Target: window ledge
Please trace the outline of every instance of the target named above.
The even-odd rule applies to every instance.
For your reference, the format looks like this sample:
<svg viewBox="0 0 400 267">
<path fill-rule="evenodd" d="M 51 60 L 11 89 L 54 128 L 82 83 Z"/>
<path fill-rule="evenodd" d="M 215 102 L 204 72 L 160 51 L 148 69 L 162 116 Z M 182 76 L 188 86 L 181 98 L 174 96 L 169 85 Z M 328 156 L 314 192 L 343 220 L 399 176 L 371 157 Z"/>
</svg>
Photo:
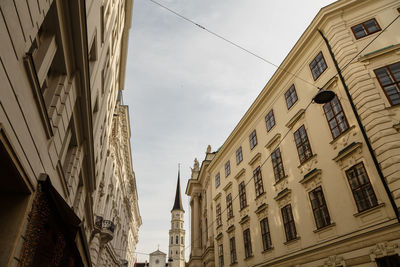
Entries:
<svg viewBox="0 0 400 267">
<path fill-rule="evenodd" d="M 275 184 L 272 185 L 275 186 L 276 186 L 286 179 L 286 178 L 289 176 L 285 174 L 285 176 L 281 178 L 277 181 L 276 180 Z"/>
<path fill-rule="evenodd" d="M 273 251 L 274 247 L 272 245 L 271 247 L 267 249 L 262 251 L 262 254 L 265 254 L 270 252 Z"/>
<path fill-rule="evenodd" d="M 337 156 L 334 158 L 332 159 L 334 160 L 337 162 L 338 162 L 345 158 L 354 152 L 358 149 L 361 148 L 362 144 L 361 142 L 353 142 L 340 151 L 339 151 Z"/>
<path fill-rule="evenodd" d="M 248 205 L 245 206 L 238 211 L 240 212 L 244 210 L 250 206 Z"/>
<path fill-rule="evenodd" d="M 245 173 L 245 169 L 243 167 L 234 177 L 237 181 L 238 179 L 239 178 Z"/>
<path fill-rule="evenodd" d="M 254 255 L 251 255 L 245 258 L 243 259 L 246 261 L 254 257 Z"/>
<path fill-rule="evenodd" d="M 304 175 L 303 179 L 298 182 L 302 184 L 303 184 L 311 180 L 315 177 L 321 174 L 323 170 L 315 168 L 309 172 L 308 173 Z"/>
<path fill-rule="evenodd" d="M 316 158 L 317 154 L 313 154 L 312 156 L 303 162 L 297 167 L 300 168 L 306 164 L 313 159 Z"/>
<path fill-rule="evenodd" d="M 330 224 L 321 228 L 313 230 L 314 233 L 318 233 L 331 228 L 337 225 L 335 224 L 337 223 L 331 222 Z"/>
<path fill-rule="evenodd" d="M 232 185 L 232 181 L 231 181 L 222 189 L 226 192 Z"/>
<path fill-rule="evenodd" d="M 274 200 L 278 201 L 279 200 L 283 198 L 291 193 L 291 189 L 286 188 L 284 189 L 278 193 L 278 195 L 274 197 Z"/>
<path fill-rule="evenodd" d="M 238 223 L 243 224 L 250 220 L 250 217 L 247 215 L 245 215 L 240 221 L 240 222 Z"/>
<path fill-rule="evenodd" d="M 267 149 L 271 149 L 271 146 L 276 142 L 279 140 L 280 140 L 281 135 L 282 134 L 278 133 L 276 134 L 269 140 L 265 146 Z"/>
<path fill-rule="evenodd" d="M 235 228 L 235 227 L 236 226 L 232 225 L 225 231 L 228 233 L 232 232 Z"/>
<path fill-rule="evenodd" d="M 330 142 L 331 145 L 335 144 L 337 141 L 338 140 L 345 135 L 350 132 L 350 131 L 356 127 L 355 125 L 352 125 L 338 136 L 331 141 Z"/>
<path fill-rule="evenodd" d="M 286 125 L 286 127 L 291 129 L 298 120 L 305 114 L 305 110 L 304 109 L 300 109 L 286 124 L 285 127 Z"/>
<path fill-rule="evenodd" d="M 231 263 L 230 266 L 233 266 L 238 264 L 238 262 L 233 262 L 235 263 Z"/>
<path fill-rule="evenodd" d="M 255 212 L 257 214 L 258 214 L 263 211 L 267 208 L 268 208 L 268 204 L 264 203 L 260 205 Z"/>
<path fill-rule="evenodd" d="M 297 237 L 291 240 L 284 242 L 284 245 L 289 245 L 298 241 L 299 239 L 300 241 L 300 237 L 298 235 Z"/>
<path fill-rule="evenodd" d="M 215 201 L 219 199 L 221 196 L 221 192 L 219 192 L 214 198 L 213 200 Z"/>
<path fill-rule="evenodd" d="M 361 62 L 365 62 L 370 60 L 374 58 L 397 50 L 400 49 L 400 44 L 397 44 L 393 45 L 393 44 L 371 52 L 359 57 L 358 61 Z M 368 36 L 370 36 L 369 34 Z"/>
<path fill-rule="evenodd" d="M 384 204 L 386 203 L 381 203 L 377 205 L 366 210 L 353 214 L 354 217 L 358 217 L 371 212 L 380 208 L 386 205 Z"/>
<path fill-rule="evenodd" d="M 258 200 L 259 199 L 266 194 L 265 191 L 264 192 L 257 196 L 256 196 L 255 200 Z"/>
<path fill-rule="evenodd" d="M 261 154 L 259 151 L 248 163 L 248 165 L 252 165 L 258 160 L 261 158 Z"/>
</svg>

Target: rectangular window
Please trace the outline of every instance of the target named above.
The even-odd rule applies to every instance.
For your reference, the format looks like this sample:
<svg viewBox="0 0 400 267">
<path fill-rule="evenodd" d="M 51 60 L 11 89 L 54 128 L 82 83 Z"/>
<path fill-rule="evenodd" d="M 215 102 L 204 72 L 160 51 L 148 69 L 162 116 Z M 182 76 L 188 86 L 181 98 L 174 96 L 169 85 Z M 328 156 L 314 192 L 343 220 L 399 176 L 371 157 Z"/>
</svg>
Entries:
<svg viewBox="0 0 400 267">
<path fill-rule="evenodd" d="M 312 153 L 307 134 L 304 125 L 303 125 L 294 133 L 294 137 L 296 145 L 298 152 L 300 163 L 302 163 L 311 158 L 313 154 Z"/>
<path fill-rule="evenodd" d="M 244 246 L 245 250 L 245 258 L 252 256 L 252 249 L 251 242 L 250 229 L 247 229 L 243 231 Z"/>
<path fill-rule="evenodd" d="M 291 205 L 292 204 L 289 204 L 287 205 L 281 209 L 284 226 L 286 236 L 286 240 L 289 241 L 295 239 L 296 239 L 297 235 L 296 231 L 295 224 L 292 212 Z"/>
<path fill-rule="evenodd" d="M 228 220 L 233 217 L 233 211 L 232 200 L 232 196 L 230 192 L 226 197 L 227 212 L 227 216 Z"/>
<path fill-rule="evenodd" d="M 261 233 L 262 237 L 263 247 L 264 251 L 268 250 L 272 248 L 272 244 L 270 235 L 270 231 L 268 222 L 268 218 L 264 218 L 264 219 L 260 221 Z"/>
<path fill-rule="evenodd" d="M 317 80 L 320 75 L 327 69 L 327 66 L 322 53 L 323 52 L 319 52 L 319 53 L 313 60 L 309 65 L 313 76 L 314 80 Z"/>
<path fill-rule="evenodd" d="M 249 138 L 250 144 L 250 149 L 252 149 L 257 145 L 257 141 L 256 130 L 255 130 L 250 134 Z"/>
<path fill-rule="evenodd" d="M 223 246 L 221 243 L 218 247 L 219 264 L 219 266 L 223 266 L 224 265 L 223 250 Z"/>
<path fill-rule="evenodd" d="M 216 226 L 218 227 L 222 225 L 221 214 L 221 206 L 222 205 L 218 204 L 216 206 Z"/>
<path fill-rule="evenodd" d="M 377 259 L 376 258 L 376 262 L 378 266 L 379 267 L 399 267 L 400 265 L 400 256 L 398 255 L 393 255 L 391 256 L 387 256 Z"/>
<path fill-rule="evenodd" d="M 286 105 L 287 103 L 287 108 L 290 109 L 293 105 L 298 100 L 296 90 L 294 85 L 292 85 L 285 93 Z"/>
<path fill-rule="evenodd" d="M 364 165 L 362 162 L 353 166 L 349 169 L 346 172 L 347 177 L 359 212 L 366 210 L 378 205 L 378 202 L 368 176 L 364 167 Z"/>
<path fill-rule="evenodd" d="M 238 147 L 240 148 L 236 151 L 236 159 L 237 165 L 243 160 L 242 149 L 242 147 Z"/>
<path fill-rule="evenodd" d="M 263 183 L 262 178 L 261 171 L 260 167 L 257 167 L 253 172 L 255 187 L 256 197 L 257 197 L 264 193 Z"/>
<path fill-rule="evenodd" d="M 331 133 L 334 139 L 336 138 L 349 128 L 348 124 L 341 105 L 336 95 L 333 100 L 330 101 L 330 102 L 323 105 L 324 112 L 330 128 Z"/>
<path fill-rule="evenodd" d="M 357 40 L 368 35 L 372 34 L 381 30 L 376 20 L 374 18 L 359 24 L 352 27 L 351 28 Z"/>
<path fill-rule="evenodd" d="M 331 223 L 329 214 L 321 186 L 320 186 L 309 192 L 310 201 L 312 206 L 312 207 L 315 220 L 317 229 L 323 228 Z"/>
<path fill-rule="evenodd" d="M 285 174 L 282 160 L 279 146 L 278 148 L 274 150 L 271 154 L 271 157 L 276 183 L 285 177 Z"/>
<path fill-rule="evenodd" d="M 384 91 L 385 94 L 389 101 L 392 106 L 400 104 L 400 62 L 396 62 L 398 63 L 393 64 L 374 70 L 375 74 L 376 75 L 381 86 Z"/>
<path fill-rule="evenodd" d="M 179 238 L 180 237 L 176 236 L 176 244 L 179 244 Z"/>
<path fill-rule="evenodd" d="M 242 209 L 246 207 L 247 205 L 246 194 L 245 187 L 245 183 L 243 180 L 239 185 L 239 195 L 240 205 L 240 209 Z"/>
<path fill-rule="evenodd" d="M 220 173 L 217 173 L 215 177 L 215 180 L 216 188 L 218 188 L 220 184 Z"/>
<path fill-rule="evenodd" d="M 227 161 L 225 165 L 225 176 L 227 177 L 230 173 L 230 161 Z"/>
<path fill-rule="evenodd" d="M 237 262 L 236 247 L 235 241 L 235 237 L 231 237 L 233 238 L 230 238 L 230 252 L 231 264 L 233 264 Z"/>
<path fill-rule="evenodd" d="M 265 118 L 267 131 L 269 132 L 275 124 L 274 114 L 272 108 L 271 111 L 267 114 Z"/>
</svg>

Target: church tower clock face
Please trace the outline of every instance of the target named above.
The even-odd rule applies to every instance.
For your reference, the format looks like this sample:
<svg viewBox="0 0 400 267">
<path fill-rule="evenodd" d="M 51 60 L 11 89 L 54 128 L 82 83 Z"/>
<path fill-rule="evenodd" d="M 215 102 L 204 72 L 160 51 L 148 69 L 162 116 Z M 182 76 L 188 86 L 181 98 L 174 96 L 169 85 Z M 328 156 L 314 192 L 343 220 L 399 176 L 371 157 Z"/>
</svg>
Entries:
<svg viewBox="0 0 400 267">
<path fill-rule="evenodd" d="M 169 232 L 169 238 L 170 240 L 169 245 L 169 249 L 170 253 L 169 258 L 173 261 L 171 261 L 169 266 L 174 267 L 185 267 L 185 257 L 184 253 L 185 249 L 184 245 L 185 235 L 185 231 L 183 227 L 184 210 L 182 203 L 180 187 L 180 171 L 178 171 L 178 178 L 177 183 L 176 194 L 174 203 L 173 207 L 171 211 L 171 228 Z"/>
</svg>

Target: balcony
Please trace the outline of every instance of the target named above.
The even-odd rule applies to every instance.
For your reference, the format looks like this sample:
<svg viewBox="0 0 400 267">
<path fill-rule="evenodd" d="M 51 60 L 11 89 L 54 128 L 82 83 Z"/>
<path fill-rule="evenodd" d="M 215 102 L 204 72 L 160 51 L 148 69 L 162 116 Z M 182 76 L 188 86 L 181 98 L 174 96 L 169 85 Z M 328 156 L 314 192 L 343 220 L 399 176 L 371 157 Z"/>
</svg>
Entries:
<svg viewBox="0 0 400 267">
<path fill-rule="evenodd" d="M 95 233 L 97 233 L 101 231 L 102 227 L 102 225 L 103 217 L 99 216 L 95 216 L 95 220 L 94 229 Z"/>
<path fill-rule="evenodd" d="M 108 242 L 113 239 L 115 227 L 115 224 L 110 220 L 104 220 L 102 216 L 95 216 L 95 220 L 94 229 L 95 233 L 100 233 L 101 239 L 104 242 Z"/>
</svg>

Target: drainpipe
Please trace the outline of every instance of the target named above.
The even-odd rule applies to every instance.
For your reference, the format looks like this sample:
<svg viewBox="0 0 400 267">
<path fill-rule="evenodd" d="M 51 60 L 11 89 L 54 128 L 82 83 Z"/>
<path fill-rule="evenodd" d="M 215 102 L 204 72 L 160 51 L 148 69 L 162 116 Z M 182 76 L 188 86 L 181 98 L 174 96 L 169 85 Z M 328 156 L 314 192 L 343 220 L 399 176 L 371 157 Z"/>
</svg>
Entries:
<svg viewBox="0 0 400 267">
<path fill-rule="evenodd" d="M 366 143 L 379 176 L 386 192 L 398 221 L 400 224 L 400 218 L 399 211 L 394 200 L 382 171 L 373 149 L 361 120 L 350 93 L 339 66 L 337 62 L 334 54 L 327 38 L 326 38 L 321 30 L 318 30 L 324 40 L 326 44 L 335 66 L 339 77 L 344 88 L 352 109 L 355 116 L 360 129 Z"/>
</svg>

